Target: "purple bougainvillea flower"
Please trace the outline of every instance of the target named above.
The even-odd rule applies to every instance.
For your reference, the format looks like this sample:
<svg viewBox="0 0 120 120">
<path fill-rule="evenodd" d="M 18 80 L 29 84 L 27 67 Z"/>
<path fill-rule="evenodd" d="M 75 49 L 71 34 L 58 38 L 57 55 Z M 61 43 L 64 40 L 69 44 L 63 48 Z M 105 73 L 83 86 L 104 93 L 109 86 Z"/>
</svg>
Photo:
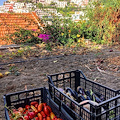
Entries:
<svg viewBox="0 0 120 120">
<path fill-rule="evenodd" d="M 37 37 L 42 38 L 43 38 L 43 34 L 41 34 Z"/>
<path fill-rule="evenodd" d="M 63 26 L 62 29 L 64 29 Z"/>
<path fill-rule="evenodd" d="M 46 34 L 40 34 L 38 37 L 42 39 L 43 42 L 50 42 L 48 40 L 50 39 L 50 35 Z"/>
</svg>

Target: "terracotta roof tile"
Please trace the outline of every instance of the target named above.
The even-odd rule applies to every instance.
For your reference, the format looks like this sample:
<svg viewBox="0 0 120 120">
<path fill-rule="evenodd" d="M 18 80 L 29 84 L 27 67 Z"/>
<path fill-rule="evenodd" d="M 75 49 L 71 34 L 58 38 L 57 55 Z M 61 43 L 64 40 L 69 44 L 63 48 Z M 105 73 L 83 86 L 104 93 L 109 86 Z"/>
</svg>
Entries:
<svg viewBox="0 0 120 120">
<path fill-rule="evenodd" d="M 39 27 L 38 22 L 37 20 L 39 19 L 35 12 L 31 12 L 33 13 L 0 13 L 0 45 L 5 44 L 10 44 L 11 42 L 10 40 L 2 39 L 4 36 L 4 39 L 6 35 L 9 35 L 15 32 L 17 29 L 22 28 L 30 30 L 35 29 L 40 31 Z M 41 26 L 45 26 L 44 25 L 40 23 Z"/>
</svg>

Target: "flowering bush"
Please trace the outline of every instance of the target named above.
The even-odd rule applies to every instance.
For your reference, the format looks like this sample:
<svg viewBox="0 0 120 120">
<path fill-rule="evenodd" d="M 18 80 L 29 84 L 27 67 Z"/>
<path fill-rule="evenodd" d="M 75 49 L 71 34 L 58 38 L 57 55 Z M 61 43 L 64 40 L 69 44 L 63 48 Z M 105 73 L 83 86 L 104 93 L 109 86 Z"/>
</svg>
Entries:
<svg viewBox="0 0 120 120">
<path fill-rule="evenodd" d="M 50 41 L 50 35 L 44 34 L 39 34 L 39 36 L 38 37 L 42 39 L 42 42 L 49 43 Z"/>
<path fill-rule="evenodd" d="M 118 41 L 120 38 L 119 39 L 120 27 L 120 10 L 119 5 L 120 7 L 120 1 L 118 0 L 111 1 L 111 0 L 106 1 L 103 0 L 99 1 L 90 2 L 86 10 L 86 15 L 83 20 L 81 20 L 78 22 L 74 22 L 68 19 L 59 19 L 55 17 L 54 18 L 52 22 L 54 23 L 50 26 L 49 24 L 46 28 L 46 29 L 51 36 L 52 40 L 52 42 L 58 43 L 63 45 L 68 44 L 73 44 L 71 43 L 80 41 L 80 39 L 80 38 L 91 39 L 91 40 L 101 44 L 110 44 L 114 41 Z M 80 43 L 82 42 L 78 42 Z M 86 19 L 88 20 L 85 20 Z"/>
<path fill-rule="evenodd" d="M 52 48 L 52 46 L 57 44 L 61 45 L 65 45 L 68 44 L 68 45 L 72 44 L 76 42 L 80 44 L 84 43 L 84 39 L 90 39 L 95 42 L 103 44 L 108 43 L 113 43 L 111 42 L 120 40 L 119 36 L 120 30 L 120 10 L 119 5 L 120 7 L 120 1 L 118 0 L 111 1 L 111 0 L 104 2 L 104 0 L 100 0 L 102 1 L 90 2 L 90 3 L 85 11 L 86 11 L 86 15 L 84 19 L 78 22 L 75 22 L 71 20 L 68 18 L 61 19 L 56 16 L 53 16 L 52 25 L 47 24 L 45 28 L 44 32 L 38 35 L 36 30 L 29 31 L 27 30 L 20 30 L 20 32 L 18 32 L 14 33 L 14 41 L 17 43 L 23 42 L 23 43 L 27 42 L 31 43 L 32 42 L 36 43 L 40 42 L 40 43 L 44 42 L 48 48 Z M 84 20 L 86 19 L 87 17 L 87 20 Z"/>
<path fill-rule="evenodd" d="M 68 19 L 59 19 L 55 17 L 54 18 L 52 22 L 52 25 L 48 25 L 47 23 L 46 29 L 47 33 L 49 33 L 51 37 L 50 39 L 52 40 L 50 41 L 56 44 L 63 44 L 61 45 L 71 44 L 75 42 L 77 42 L 78 38 L 82 36 L 82 32 L 80 32 L 80 28 L 78 24 Z"/>
</svg>

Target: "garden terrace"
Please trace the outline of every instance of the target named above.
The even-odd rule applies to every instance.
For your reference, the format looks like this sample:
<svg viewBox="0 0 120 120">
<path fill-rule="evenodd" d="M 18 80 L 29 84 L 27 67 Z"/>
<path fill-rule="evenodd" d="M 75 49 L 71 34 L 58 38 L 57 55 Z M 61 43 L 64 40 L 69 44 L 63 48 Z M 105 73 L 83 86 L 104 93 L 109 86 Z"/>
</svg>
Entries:
<svg viewBox="0 0 120 120">
<path fill-rule="evenodd" d="M 40 28 L 38 27 L 42 27 L 44 26 L 39 19 L 35 12 L 30 12 L 32 13 L 0 13 L 0 45 L 9 44 L 13 43 L 12 42 L 9 38 L 7 41 L 6 35 L 8 36 L 15 32 L 21 28 L 23 28 L 29 30 L 36 30 L 40 32 Z"/>
</svg>

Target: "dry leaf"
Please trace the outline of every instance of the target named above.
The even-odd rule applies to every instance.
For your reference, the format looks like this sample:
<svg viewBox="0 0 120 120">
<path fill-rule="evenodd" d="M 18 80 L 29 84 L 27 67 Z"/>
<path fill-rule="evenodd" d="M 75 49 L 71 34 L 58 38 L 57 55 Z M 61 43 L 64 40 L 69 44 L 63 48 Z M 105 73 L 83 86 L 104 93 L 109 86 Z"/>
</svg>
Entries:
<svg viewBox="0 0 120 120">
<path fill-rule="evenodd" d="M 12 66 L 11 67 L 16 65 L 14 64 L 8 64 L 8 66 Z"/>
</svg>

